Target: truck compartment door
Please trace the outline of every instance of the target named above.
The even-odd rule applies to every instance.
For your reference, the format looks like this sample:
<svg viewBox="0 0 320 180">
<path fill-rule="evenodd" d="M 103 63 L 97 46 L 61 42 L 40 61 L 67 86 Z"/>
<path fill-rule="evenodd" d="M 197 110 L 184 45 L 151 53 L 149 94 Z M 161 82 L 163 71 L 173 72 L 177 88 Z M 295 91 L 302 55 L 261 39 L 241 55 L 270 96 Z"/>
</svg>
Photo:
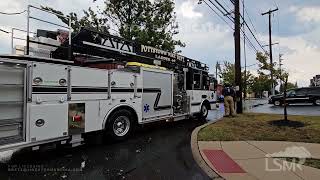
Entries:
<svg viewBox="0 0 320 180">
<path fill-rule="evenodd" d="M 25 110 L 25 87 L 26 69 L 25 65 L 5 62 L 1 62 L 0 65 L 0 145 L 2 145 L 24 141 L 25 137 L 25 127 L 24 129 L 25 118 L 24 114 Z"/>
<path fill-rule="evenodd" d="M 162 72 L 143 70 L 143 92 L 142 101 L 143 101 L 142 105 L 143 117 L 146 121 L 150 118 L 154 118 L 172 114 L 173 87 L 172 86 L 173 74 L 171 74 L 167 72 Z"/>
<path fill-rule="evenodd" d="M 32 105 L 30 108 L 30 141 L 34 142 L 35 141 L 46 140 L 60 137 L 67 136 L 68 134 L 68 103 L 65 103 L 61 104 L 50 104 Z"/>
</svg>

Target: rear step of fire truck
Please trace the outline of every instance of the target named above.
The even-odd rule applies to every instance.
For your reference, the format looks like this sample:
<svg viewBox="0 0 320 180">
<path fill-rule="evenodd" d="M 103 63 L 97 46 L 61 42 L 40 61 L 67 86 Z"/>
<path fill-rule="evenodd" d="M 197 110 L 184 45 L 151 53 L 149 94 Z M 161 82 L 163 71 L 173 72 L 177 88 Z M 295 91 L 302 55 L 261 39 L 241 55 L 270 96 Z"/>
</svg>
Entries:
<svg viewBox="0 0 320 180">
<path fill-rule="evenodd" d="M 25 87 L 26 79 L 26 67 L 20 64 L 12 63 L 5 63 L 0 61 L 0 145 L 4 145 L 22 142 L 25 140 L 25 117 L 26 101 L 25 103 L 26 91 Z"/>
</svg>

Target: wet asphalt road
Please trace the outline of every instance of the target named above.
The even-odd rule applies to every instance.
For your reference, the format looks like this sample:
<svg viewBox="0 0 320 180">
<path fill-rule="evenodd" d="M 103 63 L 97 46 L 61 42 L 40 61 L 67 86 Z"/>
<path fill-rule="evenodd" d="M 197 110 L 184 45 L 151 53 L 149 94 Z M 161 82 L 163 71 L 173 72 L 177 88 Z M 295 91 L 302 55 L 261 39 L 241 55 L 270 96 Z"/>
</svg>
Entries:
<svg viewBox="0 0 320 180">
<path fill-rule="evenodd" d="M 96 140 L 92 138 L 88 140 L 88 144 L 80 147 L 28 152 L 22 151 L 14 153 L 10 161 L 6 163 L 0 163 L 0 180 L 7 179 L 31 179 L 35 180 L 40 179 L 92 179 L 96 180 L 109 179 L 116 179 L 167 180 L 183 179 L 186 180 L 198 180 L 209 179 L 205 173 L 199 168 L 193 158 L 190 147 L 190 138 L 192 130 L 196 127 L 204 123 L 197 120 L 186 120 L 173 123 L 157 123 L 149 125 L 139 129 L 136 134 L 127 141 L 116 143 L 109 142 L 100 144 L 98 143 L 91 143 Z M 288 113 L 300 115 L 320 115 L 320 106 L 300 105 L 294 105 L 288 107 Z M 262 104 L 259 102 L 250 103 L 249 112 L 282 114 L 284 108 L 266 104 L 255 107 L 254 104 Z M 208 119 L 214 121 L 222 117 L 224 108 L 222 104 L 218 110 L 210 112 Z M 27 172 L 16 171 L 16 168 L 27 168 Z"/>
<path fill-rule="evenodd" d="M 145 126 L 137 131 L 135 135 L 128 140 L 120 143 L 90 144 L 79 147 L 66 149 L 67 148 L 42 151 L 24 152 L 16 152 L 8 163 L 1 163 L 0 175 L 0 179 L 34 179 L 74 179 L 78 180 L 83 179 L 92 179 L 96 180 L 109 179 L 113 179 L 164 180 L 173 180 L 177 179 L 192 180 L 204 180 L 209 178 L 198 166 L 194 160 L 191 152 L 190 143 L 190 138 L 192 130 L 196 127 L 205 123 L 198 120 L 187 120 L 183 121 L 170 123 L 157 123 Z M 219 110 L 210 112 L 208 119 L 215 120 L 222 116 L 221 109 Z M 25 168 L 30 172 L 18 172 L 13 168 Z M 92 138 L 90 142 L 95 141 Z"/>
<path fill-rule="evenodd" d="M 319 116 L 320 114 L 320 106 L 314 106 L 310 104 L 294 104 L 296 105 L 291 105 L 287 107 L 288 114 L 293 115 L 300 115 L 315 116 Z M 248 110 L 248 112 L 260 113 L 277 114 L 283 114 L 284 109 L 282 108 L 284 107 L 276 106 L 275 106 L 271 104 L 264 104 L 266 105 L 259 106 Z"/>
</svg>

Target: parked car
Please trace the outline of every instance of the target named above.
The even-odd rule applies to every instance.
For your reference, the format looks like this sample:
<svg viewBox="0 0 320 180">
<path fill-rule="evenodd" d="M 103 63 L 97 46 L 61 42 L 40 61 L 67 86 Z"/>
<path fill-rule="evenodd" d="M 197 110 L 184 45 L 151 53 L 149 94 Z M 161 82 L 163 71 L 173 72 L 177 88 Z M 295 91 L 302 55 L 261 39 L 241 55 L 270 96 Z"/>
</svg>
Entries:
<svg viewBox="0 0 320 180">
<path fill-rule="evenodd" d="M 286 100 L 288 104 L 307 103 L 312 103 L 315 105 L 320 106 L 320 87 L 311 87 L 307 88 L 300 88 L 292 89 L 287 92 L 287 95 Z M 269 99 L 269 104 L 273 104 L 277 106 L 284 104 L 284 101 L 283 94 L 279 94 L 281 95 L 270 96 Z"/>
</svg>

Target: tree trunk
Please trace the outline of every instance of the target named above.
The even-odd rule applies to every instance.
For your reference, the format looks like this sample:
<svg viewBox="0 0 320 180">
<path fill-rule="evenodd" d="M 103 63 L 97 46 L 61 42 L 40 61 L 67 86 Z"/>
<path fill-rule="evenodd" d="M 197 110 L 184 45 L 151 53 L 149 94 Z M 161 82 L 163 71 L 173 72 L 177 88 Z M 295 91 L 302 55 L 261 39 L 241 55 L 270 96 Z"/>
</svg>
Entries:
<svg viewBox="0 0 320 180">
<path fill-rule="evenodd" d="M 287 89 L 288 77 L 285 78 L 284 91 L 284 97 L 283 95 L 284 101 L 284 120 L 287 121 L 288 120 L 287 113 L 287 104 L 286 100 L 287 94 Z"/>
</svg>

